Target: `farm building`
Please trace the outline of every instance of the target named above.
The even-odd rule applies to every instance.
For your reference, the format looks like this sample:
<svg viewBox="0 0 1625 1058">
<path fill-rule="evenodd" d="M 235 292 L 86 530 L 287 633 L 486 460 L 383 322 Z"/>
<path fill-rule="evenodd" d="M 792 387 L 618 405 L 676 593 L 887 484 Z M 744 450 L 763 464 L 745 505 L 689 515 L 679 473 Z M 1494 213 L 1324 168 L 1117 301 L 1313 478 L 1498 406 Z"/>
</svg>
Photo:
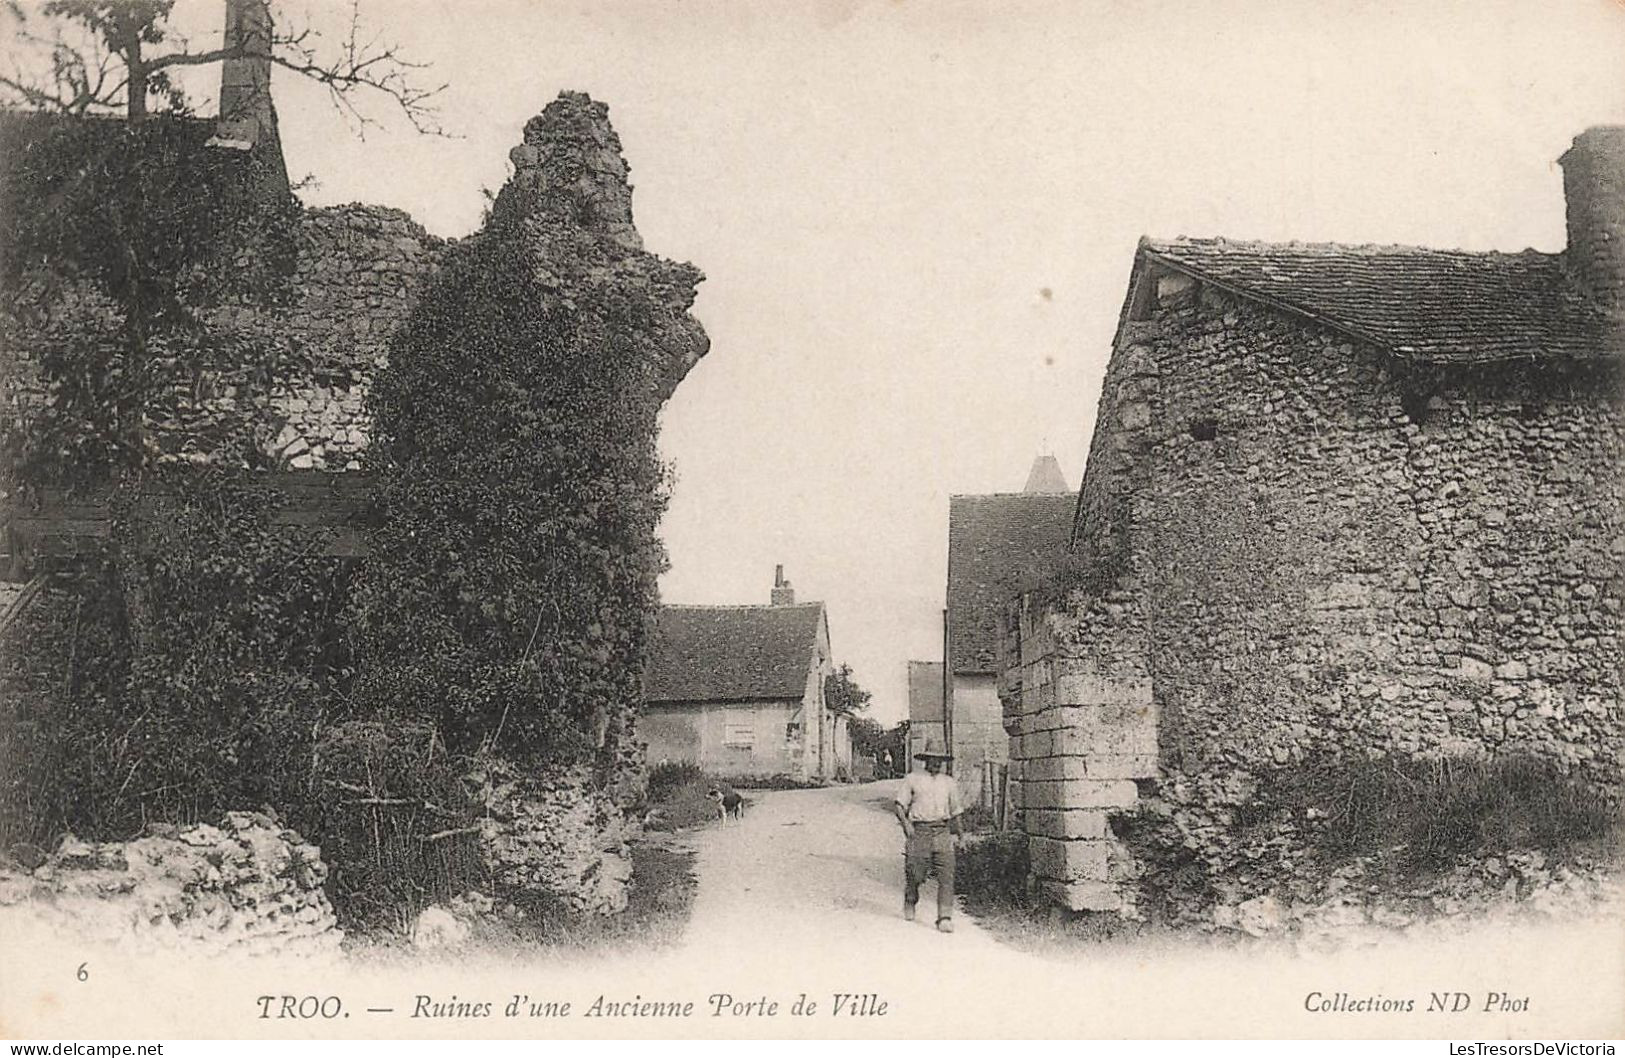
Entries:
<svg viewBox="0 0 1625 1058">
<path fill-rule="evenodd" d="M 1227 829 L 1263 779 L 1331 761 L 1532 759 L 1618 802 L 1622 746 L 1620 607 L 1625 536 L 1625 424 L 1621 417 L 1622 291 L 1625 287 L 1625 128 L 1591 128 L 1563 156 L 1568 242 L 1562 253 L 1496 253 L 1397 247 L 1182 239 L 1141 242 L 1134 259 L 1077 509 L 1070 567 L 1048 591 L 1010 606 L 1002 692 L 1017 723 L 1012 743 L 1033 874 L 1054 900 L 1073 908 L 1132 908 L 1141 874 L 1115 826 L 1138 806 L 1175 822 L 1214 885 L 1260 886 L 1263 861 L 1226 866 L 1236 844 Z M 1297 847 L 1290 829 L 1266 853 Z"/>
<path fill-rule="evenodd" d="M 945 622 L 947 680 L 942 694 L 945 738 L 954 755 L 953 770 L 970 802 L 976 802 L 987 781 L 983 774 L 983 765 L 1007 763 L 1009 743 L 996 686 L 1000 651 L 1000 618 L 1007 599 L 1032 584 L 1035 577 L 1052 567 L 1066 547 L 1078 495 L 1068 489 L 1054 456 L 1040 456 L 1033 464 L 1024 492 L 980 495 L 957 495 L 950 498 Z"/>
<path fill-rule="evenodd" d="M 648 744 L 648 762 L 694 761 L 710 774 L 732 778 L 785 776 L 806 782 L 850 777 L 852 761 L 848 719 L 825 705 L 825 680 L 832 670 L 828 624 L 823 602 L 797 603 L 780 566 L 770 605 L 663 605 L 652 641 L 639 731 Z"/>
</svg>

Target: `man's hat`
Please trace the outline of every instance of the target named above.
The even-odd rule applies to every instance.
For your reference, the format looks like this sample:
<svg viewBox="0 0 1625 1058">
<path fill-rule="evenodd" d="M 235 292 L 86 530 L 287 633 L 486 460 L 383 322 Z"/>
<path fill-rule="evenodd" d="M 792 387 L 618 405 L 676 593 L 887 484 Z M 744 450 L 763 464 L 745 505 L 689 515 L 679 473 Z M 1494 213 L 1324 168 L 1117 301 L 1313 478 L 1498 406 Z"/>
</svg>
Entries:
<svg viewBox="0 0 1625 1058">
<path fill-rule="evenodd" d="M 945 760 L 953 760 L 952 754 L 948 752 L 940 738 L 928 738 L 923 749 L 914 755 L 915 759 L 923 760 L 929 758 L 935 758 Z"/>
</svg>

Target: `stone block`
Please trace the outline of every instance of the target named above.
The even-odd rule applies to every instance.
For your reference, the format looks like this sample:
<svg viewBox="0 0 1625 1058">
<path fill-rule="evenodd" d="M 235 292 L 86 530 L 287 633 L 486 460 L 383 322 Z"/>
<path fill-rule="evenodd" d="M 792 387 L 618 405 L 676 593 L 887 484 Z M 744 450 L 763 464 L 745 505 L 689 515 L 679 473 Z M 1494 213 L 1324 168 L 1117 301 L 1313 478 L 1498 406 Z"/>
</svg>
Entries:
<svg viewBox="0 0 1625 1058">
<path fill-rule="evenodd" d="M 1124 755 L 1156 757 L 1157 749 L 1157 734 L 1153 713 L 1147 709 L 1143 714 L 1132 710 L 1112 710 L 1109 706 L 1071 710 L 1068 726 L 1049 732 L 1051 755 L 1103 756 Z"/>
<path fill-rule="evenodd" d="M 1140 429 L 1148 425 L 1150 421 L 1150 408 L 1148 404 L 1142 401 L 1125 402 L 1119 409 L 1119 421 L 1124 428 L 1132 430 Z"/>
<path fill-rule="evenodd" d="M 1032 732 L 1025 737 L 1027 741 L 1027 759 L 1037 759 L 1054 755 L 1054 741 L 1053 732 L 1049 731 Z"/>
<path fill-rule="evenodd" d="M 1055 703 L 1062 706 L 1119 705 L 1148 706 L 1152 705 L 1152 688 L 1149 680 L 1142 677 L 1121 677 L 1105 676 L 1087 671 L 1068 670 L 1063 668 L 1055 679 Z"/>
<path fill-rule="evenodd" d="M 1060 840 L 1043 837 L 1032 837 L 1028 840 L 1031 870 L 1041 878 L 1064 881 L 1094 880 L 1103 881 L 1107 878 L 1111 842 L 1103 840 Z"/>
<path fill-rule="evenodd" d="M 1026 774 L 1031 781 L 1051 781 L 1065 779 L 1081 779 L 1090 777 L 1087 770 L 1088 761 L 1082 757 L 1060 757 L 1051 756 L 1031 760 L 1028 765 Z"/>
<path fill-rule="evenodd" d="M 1055 681 L 1051 680 L 1041 683 L 1030 683 L 1024 682 L 1021 694 L 1021 712 L 1026 713 L 1033 713 L 1052 708 L 1057 702 Z"/>
<path fill-rule="evenodd" d="M 1093 753 L 1085 756 L 1051 756 L 1032 759 L 1028 763 L 1027 778 L 1037 781 L 1049 781 L 1067 779 L 1129 779 L 1154 777 L 1157 771 L 1156 754 Z"/>
<path fill-rule="evenodd" d="M 1132 705 L 1063 706 L 1023 717 L 1023 732 L 1030 734 L 1045 732 L 1076 731 L 1085 733 L 1084 737 L 1112 747 L 1114 752 L 1137 752 L 1155 749 L 1156 741 L 1157 711 L 1153 705 Z M 1125 749 L 1123 739 L 1136 740 L 1137 749 Z"/>
<path fill-rule="evenodd" d="M 1048 899 L 1061 906 L 1074 911 L 1116 911 L 1122 908 L 1122 900 L 1113 886 L 1105 882 L 1093 881 L 1064 882 L 1044 879 L 1040 884 L 1040 892 Z"/>
<path fill-rule="evenodd" d="M 1070 809 L 1126 807 L 1135 803 L 1138 796 L 1137 788 L 1132 781 L 1088 779 L 1036 780 L 1029 779 L 1025 784 L 1024 803 L 1030 808 Z"/>
<path fill-rule="evenodd" d="M 1030 835 L 1069 840 L 1084 839 L 1102 840 L 1110 836 L 1108 820 L 1109 809 L 1034 809 L 1026 813 L 1024 820 L 1025 831 Z"/>
<path fill-rule="evenodd" d="M 1092 755 L 1086 758 L 1088 778 L 1104 780 L 1139 779 L 1155 778 L 1159 773 L 1159 763 L 1157 753 L 1153 751 L 1141 753 L 1117 753 L 1106 755 Z"/>
</svg>

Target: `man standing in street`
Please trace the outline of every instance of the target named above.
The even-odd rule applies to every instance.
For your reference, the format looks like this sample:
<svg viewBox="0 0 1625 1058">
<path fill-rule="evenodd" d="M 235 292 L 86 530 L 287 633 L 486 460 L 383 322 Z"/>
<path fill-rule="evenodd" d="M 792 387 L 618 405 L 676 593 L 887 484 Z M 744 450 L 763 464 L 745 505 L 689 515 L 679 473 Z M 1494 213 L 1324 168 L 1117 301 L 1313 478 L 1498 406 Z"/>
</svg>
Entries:
<svg viewBox="0 0 1625 1058">
<path fill-rule="evenodd" d="M 932 738 L 914 758 L 925 762 L 925 772 L 910 772 L 901 783 L 894 807 L 906 839 L 904 918 L 914 921 L 920 886 L 933 871 L 937 878 L 937 929 L 943 932 L 953 932 L 955 846 L 962 833 L 960 800 L 956 780 L 944 770 L 952 758 L 939 739 Z"/>
</svg>

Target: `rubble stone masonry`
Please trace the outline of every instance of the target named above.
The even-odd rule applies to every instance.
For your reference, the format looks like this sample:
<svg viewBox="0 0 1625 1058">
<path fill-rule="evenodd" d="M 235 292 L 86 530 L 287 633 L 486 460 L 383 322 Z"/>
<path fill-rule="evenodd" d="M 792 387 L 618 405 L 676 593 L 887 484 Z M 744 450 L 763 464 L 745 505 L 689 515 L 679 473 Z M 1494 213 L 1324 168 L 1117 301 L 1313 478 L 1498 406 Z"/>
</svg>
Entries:
<svg viewBox="0 0 1625 1058">
<path fill-rule="evenodd" d="M 1119 907 L 1136 870 L 1111 836 L 1108 813 L 1134 804 L 1138 779 L 1193 809 L 1219 811 L 1243 797 L 1250 771 L 1328 756 L 1468 757 L 1517 752 L 1546 758 L 1618 802 L 1622 762 L 1620 612 L 1625 536 L 1621 471 L 1625 454 L 1617 363 L 1527 359 L 1445 367 L 1406 362 L 1319 325 L 1176 273 L 1161 274 L 1142 320 L 1125 320 L 1106 380 L 1080 508 L 1073 575 L 1058 605 L 1030 598 L 1020 614 L 1019 656 L 1006 658 L 1005 690 L 1035 876 L 1070 907 Z"/>
<path fill-rule="evenodd" d="M 256 441 L 266 462 L 288 468 L 338 471 L 357 468 L 371 428 L 363 408 L 367 385 L 387 357 L 386 341 L 408 318 L 422 284 L 436 267 L 447 243 L 427 232 L 402 211 L 384 207 L 354 204 L 305 210 L 300 219 L 296 265 L 285 304 L 261 305 L 245 300 L 208 309 L 202 315 L 212 334 L 238 338 L 292 357 L 307 365 L 280 384 L 270 398 L 272 428 Z M 205 379 L 177 398 L 169 420 L 157 424 L 162 449 L 170 460 L 218 460 L 242 454 L 221 451 L 214 441 L 220 425 L 238 422 L 248 411 L 241 388 L 234 379 Z M 37 363 L 39 337 L 17 320 L 0 332 L 0 421 L 15 417 L 23 422 L 48 399 Z M 84 310 L 60 314 L 71 320 L 110 315 L 111 308 L 86 291 L 80 298 Z"/>
</svg>

